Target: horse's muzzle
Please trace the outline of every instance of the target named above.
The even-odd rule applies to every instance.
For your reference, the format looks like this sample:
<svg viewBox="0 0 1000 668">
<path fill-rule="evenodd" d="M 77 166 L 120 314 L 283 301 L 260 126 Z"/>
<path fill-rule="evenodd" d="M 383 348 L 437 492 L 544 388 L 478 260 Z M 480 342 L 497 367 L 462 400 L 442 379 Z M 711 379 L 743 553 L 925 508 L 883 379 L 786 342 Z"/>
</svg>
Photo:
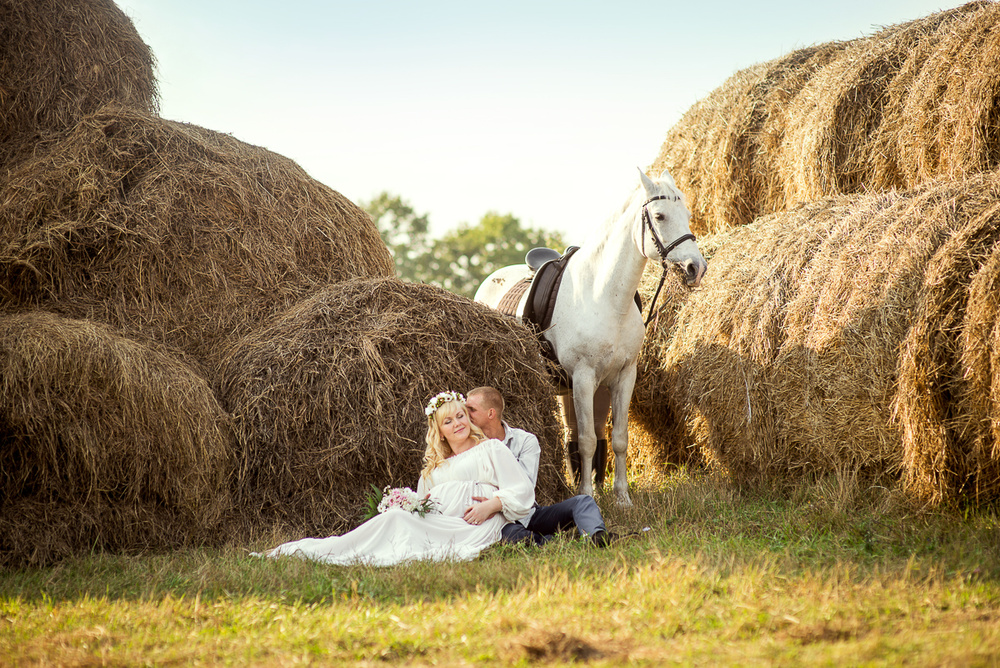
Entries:
<svg viewBox="0 0 1000 668">
<path fill-rule="evenodd" d="M 707 263 L 701 257 L 692 259 L 690 258 L 681 262 L 680 265 L 684 273 L 686 285 L 690 287 L 699 287 L 703 277 L 707 270 Z"/>
</svg>

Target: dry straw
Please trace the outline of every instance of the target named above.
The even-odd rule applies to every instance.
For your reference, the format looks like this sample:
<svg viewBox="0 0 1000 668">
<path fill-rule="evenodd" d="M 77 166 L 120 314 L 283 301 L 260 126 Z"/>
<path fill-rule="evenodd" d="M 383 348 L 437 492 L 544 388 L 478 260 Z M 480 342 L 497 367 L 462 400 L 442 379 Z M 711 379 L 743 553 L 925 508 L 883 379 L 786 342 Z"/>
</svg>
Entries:
<svg viewBox="0 0 1000 668">
<path fill-rule="evenodd" d="M 131 109 L 109 108 L 83 119 L 75 128 L 38 145 L 34 155 L 0 180 L 0 311 L 42 308 L 71 317 L 102 321 L 129 336 L 174 346 L 211 370 L 225 344 L 242 337 L 272 315 L 326 284 L 351 277 L 392 275 L 392 260 L 369 216 L 338 193 L 310 178 L 292 160 L 200 127 L 168 121 Z"/>
<path fill-rule="evenodd" d="M 506 421 L 538 435 L 543 449 L 537 490 L 540 503 L 561 500 L 565 494 L 561 428 L 557 421 L 553 388 L 532 333 L 499 313 L 438 288 L 390 279 L 358 279 L 335 284 L 296 304 L 231 348 L 222 369 L 222 400 L 232 414 L 242 451 L 236 495 L 244 526 L 282 527 L 287 536 L 325 535 L 355 526 L 372 485 L 416 486 L 425 446 L 426 420 L 423 409 L 428 399 L 444 389 L 466 392 L 480 385 L 493 385 L 506 397 Z"/>
<path fill-rule="evenodd" d="M 635 400 L 648 405 L 632 409 L 634 414 L 674 416 L 676 423 L 659 431 L 669 442 L 665 454 L 695 451 L 702 461 L 720 468 L 740 483 L 772 483 L 817 473 L 851 470 L 873 479 L 903 478 L 913 495 L 932 502 L 993 499 L 1000 490 L 992 412 L 1000 385 L 992 380 L 993 352 L 982 344 L 997 335 L 992 273 L 1000 264 L 991 254 L 999 235 L 998 177 L 990 174 L 963 181 L 932 184 L 905 194 L 891 193 L 815 202 L 788 213 L 771 216 L 710 240 L 711 267 L 703 287 L 668 308 L 676 312 L 649 335 L 640 362 L 643 385 Z"/>
<path fill-rule="evenodd" d="M 698 235 L 750 223 L 755 218 L 828 196 L 912 187 L 940 177 L 955 178 L 995 168 L 1000 162 L 1000 142 L 996 134 L 997 101 L 1000 97 L 999 36 L 1000 6 L 990 2 L 975 2 L 881 31 L 868 38 L 813 46 L 741 71 L 689 110 L 668 134 L 650 173 L 671 172 L 687 195 L 692 209 L 692 228 Z"/>
<path fill-rule="evenodd" d="M 0 562 L 41 564 L 92 548 L 122 550 L 241 540 L 279 530 L 323 535 L 355 525 L 368 484 L 415 484 L 423 446 L 423 403 L 440 389 L 495 384 L 509 400 L 509 421 L 538 433 L 544 446 L 539 488 L 541 501 L 554 501 L 566 492 L 552 387 L 531 333 L 487 309 L 437 289 L 395 281 L 392 260 L 370 217 L 335 191 L 317 182 L 289 159 L 207 129 L 157 118 L 151 56 L 129 21 L 109 0 L 0 2 L 0 122 L 3 168 L 0 172 L 0 393 Z"/>
<path fill-rule="evenodd" d="M 70 127 L 83 117 L 111 102 L 152 112 L 157 109 L 157 89 L 154 74 L 154 59 L 127 16 L 110 0 L 1 0 L 0 5 L 0 92 L 0 166 L 31 149 L 40 135 Z"/>
<path fill-rule="evenodd" d="M 0 432 L 4 438 L 0 459 L 0 564 L 44 563 L 62 556 L 94 549 L 133 549 L 143 547 L 172 547 L 207 540 L 229 506 L 229 488 L 235 445 L 230 419 L 220 407 L 206 381 L 172 355 L 117 335 L 104 325 L 42 313 L 0 316 Z"/>
</svg>

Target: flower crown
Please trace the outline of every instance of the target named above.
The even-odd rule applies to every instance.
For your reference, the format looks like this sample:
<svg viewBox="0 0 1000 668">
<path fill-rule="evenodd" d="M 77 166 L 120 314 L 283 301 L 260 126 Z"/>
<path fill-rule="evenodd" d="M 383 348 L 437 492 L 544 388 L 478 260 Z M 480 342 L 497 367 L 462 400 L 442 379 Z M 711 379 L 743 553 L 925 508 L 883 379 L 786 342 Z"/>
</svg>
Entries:
<svg viewBox="0 0 1000 668">
<path fill-rule="evenodd" d="M 425 408 L 425 415 L 429 417 L 433 415 L 439 407 L 447 403 L 457 401 L 463 403 L 465 402 L 465 397 L 459 393 L 452 391 L 446 391 L 440 393 L 431 399 Z"/>
</svg>

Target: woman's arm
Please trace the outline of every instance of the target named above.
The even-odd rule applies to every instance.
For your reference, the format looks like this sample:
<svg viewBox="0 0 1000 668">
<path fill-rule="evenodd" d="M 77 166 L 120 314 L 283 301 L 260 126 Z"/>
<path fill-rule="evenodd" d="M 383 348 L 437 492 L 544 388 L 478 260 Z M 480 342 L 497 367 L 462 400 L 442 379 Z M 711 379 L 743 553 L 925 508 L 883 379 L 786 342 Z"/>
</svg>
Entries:
<svg viewBox="0 0 1000 668">
<path fill-rule="evenodd" d="M 508 521 L 516 521 L 526 516 L 533 506 L 535 501 L 534 486 L 514 456 L 502 442 L 494 441 L 489 451 L 490 455 L 489 459 L 495 479 L 491 482 L 497 486 L 498 490 L 492 500 L 500 500 L 500 510 Z"/>
</svg>

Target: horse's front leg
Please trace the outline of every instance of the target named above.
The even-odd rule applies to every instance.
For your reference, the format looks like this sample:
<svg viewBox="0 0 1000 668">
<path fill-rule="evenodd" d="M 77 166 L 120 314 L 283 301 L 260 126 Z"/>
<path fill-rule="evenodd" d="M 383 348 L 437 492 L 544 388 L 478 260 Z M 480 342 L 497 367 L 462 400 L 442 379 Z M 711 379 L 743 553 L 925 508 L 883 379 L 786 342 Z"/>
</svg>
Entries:
<svg viewBox="0 0 1000 668">
<path fill-rule="evenodd" d="M 594 422 L 593 397 L 597 388 L 593 373 L 584 372 L 573 373 L 573 402 L 577 420 L 578 438 L 578 444 L 580 456 L 580 480 L 579 493 L 593 496 L 593 459 L 597 444 Z"/>
<path fill-rule="evenodd" d="M 636 379 L 636 365 L 634 361 L 620 376 L 617 383 L 612 385 L 611 390 L 613 424 L 612 437 L 612 443 L 615 456 L 615 477 L 613 488 L 616 494 L 618 503 L 623 506 L 631 506 L 632 504 L 628 491 L 627 468 L 628 424 L 629 407 Z"/>
</svg>

